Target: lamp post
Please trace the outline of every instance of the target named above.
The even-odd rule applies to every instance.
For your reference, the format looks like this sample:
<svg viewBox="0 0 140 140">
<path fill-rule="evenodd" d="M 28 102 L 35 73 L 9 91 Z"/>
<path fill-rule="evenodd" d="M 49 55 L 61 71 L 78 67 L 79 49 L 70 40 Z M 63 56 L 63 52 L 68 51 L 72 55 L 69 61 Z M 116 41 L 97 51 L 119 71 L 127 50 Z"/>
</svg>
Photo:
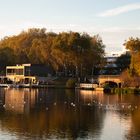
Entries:
<svg viewBox="0 0 140 140">
<path fill-rule="evenodd" d="M 78 68 L 76 64 L 75 72 L 75 76 L 78 77 Z"/>
<path fill-rule="evenodd" d="M 82 63 L 81 65 L 81 78 L 82 76 Z"/>
<path fill-rule="evenodd" d="M 93 83 L 93 79 L 94 69 L 94 64 L 92 67 L 92 76 L 91 83 Z"/>
</svg>

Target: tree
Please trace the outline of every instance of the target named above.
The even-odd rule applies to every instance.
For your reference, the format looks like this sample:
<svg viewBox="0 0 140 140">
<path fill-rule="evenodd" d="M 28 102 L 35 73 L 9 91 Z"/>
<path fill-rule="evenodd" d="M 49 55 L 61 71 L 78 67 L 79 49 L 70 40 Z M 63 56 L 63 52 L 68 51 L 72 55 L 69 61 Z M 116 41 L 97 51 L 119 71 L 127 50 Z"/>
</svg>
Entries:
<svg viewBox="0 0 140 140">
<path fill-rule="evenodd" d="M 131 76 L 129 71 L 128 70 L 124 70 L 121 74 L 122 86 L 125 87 L 136 87 L 140 85 L 140 77 L 138 76 L 132 76 L 134 77 Z"/>
<path fill-rule="evenodd" d="M 5 48 L 0 48 L 0 64 L 6 66 L 7 63 L 9 65 L 14 64 L 15 60 L 15 56 L 14 55 L 13 50 L 7 47 L 3 47 Z"/>
<path fill-rule="evenodd" d="M 84 74 L 84 75 L 89 74 L 91 74 L 92 68 L 96 65 L 102 62 L 104 54 L 104 45 L 101 38 L 97 35 L 92 37 L 93 36 L 90 36 L 86 33 L 81 34 L 77 32 L 63 32 L 58 34 L 50 32 L 47 33 L 45 28 L 40 29 L 36 28 L 32 28 L 27 31 L 23 31 L 18 35 L 3 38 L 0 42 L 0 49 L 7 49 L 11 50 L 12 55 L 8 55 L 8 50 L 6 51 L 3 50 L 1 53 L 1 59 L 4 59 L 8 57 L 8 61 L 5 61 L 6 66 L 10 63 L 31 63 L 48 64 L 53 67 L 56 71 L 65 71 L 66 74 L 76 73 L 76 69 L 78 71 L 79 75 L 83 75 L 80 72 Z M 14 60 L 13 58 L 14 55 Z"/>
<path fill-rule="evenodd" d="M 121 71 L 125 70 L 125 69 L 129 68 L 131 59 L 131 56 L 129 52 L 125 52 L 127 53 L 123 54 L 117 58 L 116 62 L 117 66 L 120 70 Z"/>
<path fill-rule="evenodd" d="M 126 49 L 129 49 L 130 50 L 131 58 L 131 62 L 130 67 L 131 75 L 139 75 L 140 77 L 140 39 L 138 38 L 134 38 L 130 37 L 128 41 L 126 41 L 124 45 L 125 45 Z"/>
<path fill-rule="evenodd" d="M 82 34 L 80 34 L 76 32 L 64 33 L 65 32 L 61 33 L 54 39 L 54 41 L 52 47 L 52 51 L 51 53 L 56 63 L 58 69 L 60 68 L 61 70 L 64 66 L 66 67 L 70 70 L 74 68 L 77 68 L 81 76 L 82 74 L 83 73 L 87 74 L 91 73 L 91 70 L 93 66 L 101 62 L 101 59 L 103 59 L 104 53 L 104 46 L 100 37 L 98 36 L 90 37 L 89 35 L 84 33 Z"/>
</svg>

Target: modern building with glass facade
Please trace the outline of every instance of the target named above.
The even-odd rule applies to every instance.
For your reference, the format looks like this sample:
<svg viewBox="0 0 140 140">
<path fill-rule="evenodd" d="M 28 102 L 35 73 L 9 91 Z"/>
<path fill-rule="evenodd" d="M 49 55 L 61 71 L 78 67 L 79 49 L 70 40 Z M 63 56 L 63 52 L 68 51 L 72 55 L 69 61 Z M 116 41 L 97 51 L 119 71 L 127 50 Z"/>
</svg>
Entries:
<svg viewBox="0 0 140 140">
<path fill-rule="evenodd" d="M 42 65 L 32 64 L 20 64 L 22 65 L 11 66 L 7 66 L 6 69 L 6 77 L 11 80 L 15 82 L 27 83 L 32 82 L 32 83 L 36 82 L 37 78 L 42 77 L 47 77 L 47 76 L 52 74 L 52 73 L 51 69 L 46 66 Z"/>
</svg>

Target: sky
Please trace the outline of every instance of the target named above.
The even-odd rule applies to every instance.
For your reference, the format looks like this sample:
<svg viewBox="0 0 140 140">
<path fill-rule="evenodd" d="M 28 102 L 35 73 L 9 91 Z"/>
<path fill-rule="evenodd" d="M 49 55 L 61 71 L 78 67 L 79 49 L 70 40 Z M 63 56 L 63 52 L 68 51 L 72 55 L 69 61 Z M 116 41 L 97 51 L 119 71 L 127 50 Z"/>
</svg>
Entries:
<svg viewBox="0 0 140 140">
<path fill-rule="evenodd" d="M 129 37 L 140 37 L 140 0 L 0 0 L 0 38 L 7 36 L 15 35 L 20 33 L 20 32 L 29 28 L 45 28 L 49 31 L 55 32 L 57 33 L 65 31 L 77 31 L 81 33 L 86 32 L 92 36 L 98 34 L 102 37 L 103 42 L 106 46 L 105 50 L 107 54 L 114 53 L 119 53 L 125 50 L 123 45 L 125 41 L 129 39 Z"/>
</svg>

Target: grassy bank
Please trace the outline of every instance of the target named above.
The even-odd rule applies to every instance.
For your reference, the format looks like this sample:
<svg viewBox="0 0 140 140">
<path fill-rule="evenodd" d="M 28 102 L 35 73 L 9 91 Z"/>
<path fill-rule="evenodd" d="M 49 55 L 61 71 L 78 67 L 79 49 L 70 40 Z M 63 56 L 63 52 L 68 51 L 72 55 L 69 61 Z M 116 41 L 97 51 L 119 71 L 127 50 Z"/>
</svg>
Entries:
<svg viewBox="0 0 140 140">
<path fill-rule="evenodd" d="M 130 88 L 115 88 L 111 89 L 111 93 L 118 93 L 116 94 L 125 93 L 123 94 L 127 93 L 140 94 L 140 89 L 138 88 L 132 88 L 128 87 Z"/>
</svg>

